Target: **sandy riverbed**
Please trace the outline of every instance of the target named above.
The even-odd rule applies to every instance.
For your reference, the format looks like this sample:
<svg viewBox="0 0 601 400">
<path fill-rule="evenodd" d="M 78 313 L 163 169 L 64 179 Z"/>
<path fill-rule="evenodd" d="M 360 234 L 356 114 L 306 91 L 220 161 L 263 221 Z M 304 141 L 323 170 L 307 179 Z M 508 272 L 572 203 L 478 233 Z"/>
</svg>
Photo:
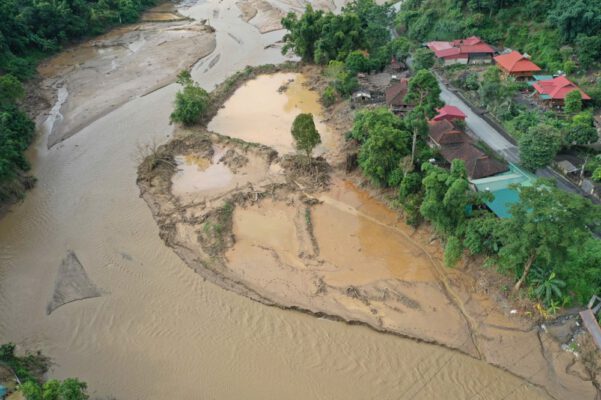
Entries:
<svg viewBox="0 0 601 400">
<path fill-rule="evenodd" d="M 303 175 L 268 147 L 251 145 L 200 131 L 183 133 L 163 149 L 165 157 L 176 157 L 179 168 L 167 167 L 141 173 L 139 185 L 159 224 L 162 239 L 194 270 L 219 285 L 264 303 L 368 325 L 378 330 L 446 346 L 499 366 L 546 390 L 554 399 L 594 398 L 596 391 L 581 363 L 569 353 L 561 351 L 553 339 L 528 321 L 512 316 L 491 299 L 475 278 L 460 269 L 450 270 L 442 267 L 439 243 L 430 243 L 428 230 L 415 232 L 400 221 L 396 214 L 357 185 L 357 176 L 349 178 L 335 170 L 314 186 L 316 175 Z M 288 131 L 280 121 L 295 114 L 294 108 L 273 110 L 279 104 L 295 104 L 310 97 L 302 90 L 280 93 L 274 89 L 292 79 L 302 82 L 305 78 L 299 75 L 279 74 L 269 77 L 262 76 L 239 89 L 226 103 L 209 126 L 216 131 L 248 141 L 274 146 L 283 154 L 291 151 Z M 265 111 L 262 123 L 274 129 L 255 130 L 251 123 L 235 120 L 239 101 L 252 97 L 264 99 Z M 331 126 L 322 155 L 336 159 L 339 155 L 343 132 Z M 233 169 L 225 156 L 226 152 L 241 161 Z"/>
<path fill-rule="evenodd" d="M 143 20 L 150 21 L 123 27 L 68 49 L 40 64 L 38 70 L 43 80 L 43 88 L 48 92 L 57 92 L 57 116 L 48 127 L 48 148 L 76 133 L 90 123 L 136 97 L 149 93 L 174 81 L 179 70 L 188 69 L 200 59 L 214 51 L 216 45 L 214 30 L 208 25 L 184 18 L 169 7 L 161 6 L 144 14 Z"/>
</svg>

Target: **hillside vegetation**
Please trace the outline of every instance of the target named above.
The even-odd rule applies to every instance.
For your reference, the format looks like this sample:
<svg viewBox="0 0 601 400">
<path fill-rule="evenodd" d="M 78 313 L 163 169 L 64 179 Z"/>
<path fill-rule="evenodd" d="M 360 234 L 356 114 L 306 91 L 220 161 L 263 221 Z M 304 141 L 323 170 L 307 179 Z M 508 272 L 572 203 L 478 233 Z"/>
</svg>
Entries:
<svg viewBox="0 0 601 400">
<path fill-rule="evenodd" d="M 403 3 L 401 11 L 396 18 L 396 28 L 410 38 L 418 41 L 435 40 L 447 40 L 476 35 L 491 43 L 518 49 L 531 55 L 540 66 L 550 71 L 563 70 L 570 73 L 578 69 L 582 71 L 598 67 L 601 57 L 601 0 L 408 0 Z"/>
</svg>

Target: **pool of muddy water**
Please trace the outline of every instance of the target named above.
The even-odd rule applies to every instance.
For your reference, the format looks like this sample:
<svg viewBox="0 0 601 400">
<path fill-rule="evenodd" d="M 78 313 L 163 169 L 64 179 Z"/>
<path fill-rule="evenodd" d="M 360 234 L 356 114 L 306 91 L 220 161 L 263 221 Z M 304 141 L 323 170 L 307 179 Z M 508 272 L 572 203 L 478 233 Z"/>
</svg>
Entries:
<svg viewBox="0 0 601 400">
<path fill-rule="evenodd" d="M 289 153 L 294 151 L 294 145 L 291 133 L 292 124 L 296 116 L 301 113 L 313 113 L 316 127 L 321 136 L 322 144 L 316 148 L 314 155 L 322 155 L 333 148 L 334 140 L 332 133 L 321 120 L 323 116 L 317 92 L 311 90 L 305 86 L 306 79 L 303 75 L 296 73 L 279 73 L 271 75 L 262 75 L 248 82 L 236 91 L 208 126 L 209 130 L 225 135 L 238 138 L 248 142 L 260 143 L 271 147 L 280 153 Z"/>
<path fill-rule="evenodd" d="M 225 152 L 223 149 L 217 149 L 211 159 L 198 156 L 193 154 L 177 156 L 175 160 L 177 165 L 178 170 L 172 180 L 173 184 L 172 189 L 173 193 L 177 195 L 217 189 L 223 188 L 228 186 L 232 180 L 233 176 L 232 172 L 224 163 L 220 161 Z"/>
</svg>

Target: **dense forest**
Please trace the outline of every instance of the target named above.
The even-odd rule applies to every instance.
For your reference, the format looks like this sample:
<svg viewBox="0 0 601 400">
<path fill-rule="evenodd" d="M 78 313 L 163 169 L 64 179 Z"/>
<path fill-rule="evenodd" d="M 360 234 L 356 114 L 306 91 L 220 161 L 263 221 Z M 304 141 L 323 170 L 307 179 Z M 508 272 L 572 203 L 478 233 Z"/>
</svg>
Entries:
<svg viewBox="0 0 601 400">
<path fill-rule="evenodd" d="M 569 73 L 578 68 L 587 70 L 601 61 L 601 0 L 406 0 L 396 18 L 397 29 L 412 39 L 417 41 L 455 39 L 472 35 L 478 35 L 490 43 L 505 45 L 530 54 L 540 66 L 550 71 L 565 70 Z"/>
<path fill-rule="evenodd" d="M 35 75 L 38 61 L 51 54 L 60 50 L 62 46 L 72 41 L 103 32 L 113 25 L 135 21 L 142 10 L 154 4 L 156 0 L 0 0 L 0 89 L 0 202 L 20 197 L 24 189 L 32 182 L 23 173 L 29 169 L 28 163 L 23 154 L 34 137 L 34 124 L 30 119 L 19 107 L 19 102 L 26 94 L 21 83 Z"/>
</svg>

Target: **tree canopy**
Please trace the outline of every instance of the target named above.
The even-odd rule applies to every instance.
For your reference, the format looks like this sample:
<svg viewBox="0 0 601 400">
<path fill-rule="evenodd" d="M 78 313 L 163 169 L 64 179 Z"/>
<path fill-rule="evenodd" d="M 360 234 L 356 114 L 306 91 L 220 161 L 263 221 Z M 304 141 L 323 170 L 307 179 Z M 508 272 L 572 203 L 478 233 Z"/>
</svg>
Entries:
<svg viewBox="0 0 601 400">
<path fill-rule="evenodd" d="M 534 170 L 548 166 L 557 153 L 561 146 L 561 134 L 557 128 L 549 125 L 541 124 L 530 128 L 520 137 L 519 142 L 520 157 L 522 164 L 529 169 Z"/>
<path fill-rule="evenodd" d="M 208 107 L 210 102 L 210 97 L 208 93 L 195 82 L 192 79 L 188 71 L 182 71 L 178 76 L 177 82 L 183 86 L 183 89 L 176 94 L 175 107 L 174 111 L 170 114 L 170 121 L 180 123 L 186 125 L 191 125 L 198 122 L 202 118 Z"/>
<path fill-rule="evenodd" d="M 520 201 L 510 206 L 511 218 L 503 220 L 499 234 L 502 246 L 499 252 L 499 259 L 502 266 L 522 275 L 516 284 L 516 288 L 520 287 L 526 279 L 532 266 L 537 266 L 546 270 L 559 267 L 564 263 L 568 262 L 570 252 L 582 246 L 591 236 L 591 227 L 598 227 L 601 223 L 601 214 L 598 207 L 593 206 L 589 200 L 577 195 L 567 193 L 556 188 L 552 182 L 539 180 L 529 187 L 522 186 L 518 187 Z"/>
<path fill-rule="evenodd" d="M 292 12 L 282 19 L 282 25 L 288 31 L 284 37 L 284 46 L 282 50 L 285 55 L 291 50 L 305 61 L 326 64 L 332 60 L 344 61 L 352 54 L 351 59 L 353 68 L 357 68 L 358 64 L 353 61 L 361 61 L 360 70 L 375 69 L 380 69 L 388 62 L 392 49 L 387 46 L 390 40 L 390 35 L 388 29 L 393 17 L 393 12 L 389 4 L 379 5 L 372 0 L 355 0 L 343 8 L 340 14 L 327 13 L 320 10 L 314 10 L 311 5 L 307 5 L 305 11 L 300 17 Z M 355 50 L 361 50 L 366 52 L 366 60 L 360 60 Z"/>
<path fill-rule="evenodd" d="M 410 104 L 417 104 L 427 118 L 432 118 L 436 113 L 436 109 L 444 105 L 440 98 L 441 91 L 435 76 L 429 71 L 421 68 L 411 79 L 410 78 L 406 97 L 404 101 Z"/>
<path fill-rule="evenodd" d="M 313 150 L 321 141 L 321 138 L 315 126 L 313 115 L 310 113 L 301 113 L 294 119 L 291 131 L 297 150 L 305 152 L 308 158 L 310 157 Z"/>
</svg>

